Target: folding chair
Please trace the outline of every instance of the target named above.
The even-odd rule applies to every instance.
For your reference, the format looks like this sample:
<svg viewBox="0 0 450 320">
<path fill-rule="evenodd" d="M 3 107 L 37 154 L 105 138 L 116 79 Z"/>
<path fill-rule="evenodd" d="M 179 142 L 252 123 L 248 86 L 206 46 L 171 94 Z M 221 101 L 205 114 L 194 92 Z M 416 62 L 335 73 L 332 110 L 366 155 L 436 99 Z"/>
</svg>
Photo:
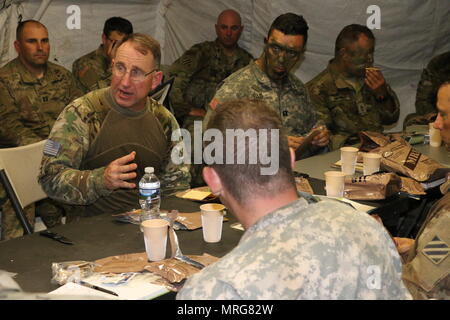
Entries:
<svg viewBox="0 0 450 320">
<path fill-rule="evenodd" d="M 174 110 L 170 102 L 169 95 L 171 88 L 175 78 L 171 78 L 166 81 L 165 81 L 160 84 L 154 89 L 149 93 L 149 96 L 163 105 L 173 114 L 175 115 Z"/>
<path fill-rule="evenodd" d="M 33 233 L 33 228 L 27 219 L 25 214 L 23 208 L 32 203 L 48 197 L 37 181 L 44 148 L 46 140 L 28 145 L 12 148 L 6 148 L 0 149 L 0 180 L 4 187 L 14 209 L 17 217 L 21 223 L 25 233 L 29 234 Z"/>
</svg>

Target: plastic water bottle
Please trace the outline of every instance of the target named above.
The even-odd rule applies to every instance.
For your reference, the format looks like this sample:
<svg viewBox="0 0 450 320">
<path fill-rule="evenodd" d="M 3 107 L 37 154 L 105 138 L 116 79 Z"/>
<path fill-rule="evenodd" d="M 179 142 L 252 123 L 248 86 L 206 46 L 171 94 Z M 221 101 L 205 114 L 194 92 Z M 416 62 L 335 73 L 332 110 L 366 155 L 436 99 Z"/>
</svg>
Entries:
<svg viewBox="0 0 450 320">
<path fill-rule="evenodd" d="M 157 177 L 154 173 L 154 167 L 146 167 L 144 176 L 141 179 L 139 183 L 139 203 L 141 207 L 142 211 L 140 217 L 140 221 L 142 221 L 159 217 L 160 201 L 160 182 Z"/>
</svg>

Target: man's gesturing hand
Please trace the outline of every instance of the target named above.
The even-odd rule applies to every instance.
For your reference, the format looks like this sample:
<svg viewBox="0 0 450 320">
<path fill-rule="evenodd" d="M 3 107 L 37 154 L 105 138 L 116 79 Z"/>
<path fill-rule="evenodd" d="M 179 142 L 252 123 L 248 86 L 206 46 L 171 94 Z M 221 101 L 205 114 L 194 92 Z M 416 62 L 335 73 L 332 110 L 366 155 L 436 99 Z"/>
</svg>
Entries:
<svg viewBox="0 0 450 320">
<path fill-rule="evenodd" d="M 134 163 L 128 164 L 135 159 L 136 152 L 134 151 L 129 154 L 113 161 L 107 166 L 104 172 L 105 186 L 110 190 L 114 190 L 120 188 L 135 188 L 137 184 L 127 182 L 125 181 L 135 178 L 137 174 L 136 175 L 137 164 Z"/>
</svg>

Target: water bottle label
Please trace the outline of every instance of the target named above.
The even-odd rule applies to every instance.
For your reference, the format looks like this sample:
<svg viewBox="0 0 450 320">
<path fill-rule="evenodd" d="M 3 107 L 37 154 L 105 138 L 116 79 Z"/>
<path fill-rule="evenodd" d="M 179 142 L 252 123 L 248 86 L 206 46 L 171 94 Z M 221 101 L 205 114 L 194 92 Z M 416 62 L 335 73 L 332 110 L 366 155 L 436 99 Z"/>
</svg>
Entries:
<svg viewBox="0 0 450 320">
<path fill-rule="evenodd" d="M 155 198 L 159 197 L 159 189 L 140 189 L 140 195 L 146 197 L 150 197 Z"/>
</svg>

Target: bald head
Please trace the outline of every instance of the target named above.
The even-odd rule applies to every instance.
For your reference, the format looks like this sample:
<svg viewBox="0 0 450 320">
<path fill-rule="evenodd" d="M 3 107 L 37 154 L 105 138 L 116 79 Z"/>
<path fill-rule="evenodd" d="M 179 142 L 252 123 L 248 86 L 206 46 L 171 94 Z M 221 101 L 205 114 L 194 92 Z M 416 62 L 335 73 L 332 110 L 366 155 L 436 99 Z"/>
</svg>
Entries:
<svg viewBox="0 0 450 320">
<path fill-rule="evenodd" d="M 219 41 L 226 49 L 231 49 L 235 48 L 242 32 L 243 28 L 241 24 L 241 18 L 238 12 L 232 9 L 228 9 L 221 12 L 218 17 L 217 22 L 215 26 L 217 36 Z"/>
<path fill-rule="evenodd" d="M 236 11 L 232 9 L 228 9 L 223 11 L 219 14 L 217 21 L 218 26 L 219 25 L 225 20 L 231 19 L 235 21 L 238 25 L 241 25 L 241 19 L 240 14 Z"/>
<path fill-rule="evenodd" d="M 26 20 L 19 23 L 16 29 L 16 40 L 21 40 L 23 36 L 23 30 L 26 28 L 37 28 L 35 29 L 43 28 L 48 33 L 47 29 L 43 24 L 38 21 L 34 20 Z"/>
</svg>

